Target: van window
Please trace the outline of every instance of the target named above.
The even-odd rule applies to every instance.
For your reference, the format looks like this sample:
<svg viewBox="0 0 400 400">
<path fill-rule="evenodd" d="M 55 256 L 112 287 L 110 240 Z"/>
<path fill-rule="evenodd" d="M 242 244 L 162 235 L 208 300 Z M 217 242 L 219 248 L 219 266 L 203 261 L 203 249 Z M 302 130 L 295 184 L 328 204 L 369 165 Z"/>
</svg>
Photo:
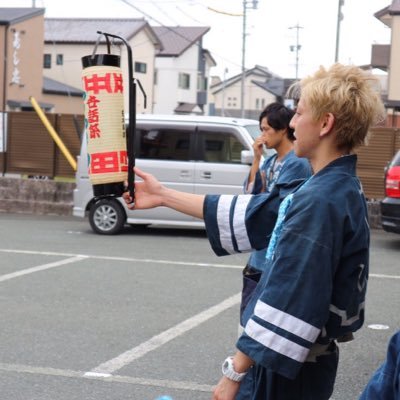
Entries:
<svg viewBox="0 0 400 400">
<path fill-rule="evenodd" d="M 260 127 L 257 123 L 257 125 L 246 125 L 245 127 L 246 129 L 250 134 L 253 139 L 255 139 L 261 135 L 261 132 Z"/>
<path fill-rule="evenodd" d="M 221 133 L 209 131 L 200 131 L 198 136 L 199 140 L 199 146 L 203 151 L 198 155 L 201 157 L 200 161 L 210 162 L 233 163 L 241 163 L 241 151 L 245 149 L 242 143 L 238 140 L 234 134 L 228 133 Z"/>
<path fill-rule="evenodd" d="M 136 157 L 143 159 L 175 160 L 186 161 L 190 160 L 190 137 L 193 133 L 188 130 L 183 129 L 181 130 L 164 128 L 150 127 L 148 128 L 140 128 L 136 129 L 137 146 Z"/>
</svg>

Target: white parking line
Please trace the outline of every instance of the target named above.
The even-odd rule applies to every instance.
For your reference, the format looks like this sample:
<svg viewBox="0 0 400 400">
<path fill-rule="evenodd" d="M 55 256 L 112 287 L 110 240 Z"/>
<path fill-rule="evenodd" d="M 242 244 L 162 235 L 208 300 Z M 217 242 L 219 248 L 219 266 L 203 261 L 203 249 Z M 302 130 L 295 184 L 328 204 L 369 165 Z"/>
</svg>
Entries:
<svg viewBox="0 0 400 400">
<path fill-rule="evenodd" d="M 400 279 L 400 276 L 398 275 L 393 275 L 377 274 L 369 274 L 369 277 L 377 278 L 390 279 Z"/>
<path fill-rule="evenodd" d="M 202 392 L 211 392 L 213 388 L 213 385 L 201 384 L 193 382 L 183 381 L 159 380 L 117 375 L 104 377 L 105 376 L 93 376 L 89 377 L 84 375 L 83 371 L 76 371 L 64 369 L 59 369 L 47 367 L 37 367 L 28 365 L 0 363 L 0 371 L 11 372 L 15 372 L 21 374 L 26 373 L 24 374 L 40 375 L 58 377 L 65 377 L 79 379 L 87 379 L 111 382 L 125 383 L 129 384 L 145 386 L 160 387 L 166 389 L 173 389 Z"/>
<path fill-rule="evenodd" d="M 67 253 L 54 252 L 40 251 L 26 250 L 12 249 L 0 249 L 0 252 L 8 253 L 25 254 L 30 254 L 50 256 L 80 257 L 85 258 L 97 259 L 101 260 L 120 261 L 126 261 L 142 263 L 151 263 L 160 264 L 177 265 L 200 266 L 211 267 L 216 268 L 220 268 L 243 269 L 243 265 L 222 264 L 210 263 L 199 263 L 183 261 L 177 261 L 154 259 L 142 259 L 126 257 L 101 256 L 95 255 L 90 255 Z M 369 277 L 373 278 L 392 279 L 400 279 L 400 275 L 394 275 L 378 274 L 370 273 Z"/>
<path fill-rule="evenodd" d="M 158 348 L 170 341 L 190 330 L 195 328 L 204 322 L 214 317 L 222 312 L 239 303 L 242 295 L 239 293 L 230 297 L 218 304 L 209 308 L 202 312 L 149 339 L 145 342 L 125 352 L 113 359 L 99 365 L 86 374 L 88 376 L 93 376 L 93 374 L 110 374 L 129 364 L 133 361 Z"/>
<path fill-rule="evenodd" d="M 38 266 L 18 271 L 0 276 L 0 282 L 1 282 L 22 276 L 41 271 L 61 266 L 67 264 L 76 262 L 88 258 L 85 256 L 75 256 L 70 258 Z"/>
<path fill-rule="evenodd" d="M 95 259 L 115 261 L 123 261 L 143 263 L 152 263 L 159 264 L 176 265 L 201 266 L 217 268 L 222 268 L 243 269 L 243 265 L 216 264 L 212 263 L 200 263 L 184 261 L 177 261 L 154 259 L 142 259 L 126 257 L 101 256 L 95 255 L 89 255 L 66 253 L 51 252 L 37 251 L 26 250 L 10 249 L 0 249 L 0 252 L 22 254 L 30 254 L 52 256 L 65 256 L 70 257 L 75 256 L 88 258 Z"/>
</svg>

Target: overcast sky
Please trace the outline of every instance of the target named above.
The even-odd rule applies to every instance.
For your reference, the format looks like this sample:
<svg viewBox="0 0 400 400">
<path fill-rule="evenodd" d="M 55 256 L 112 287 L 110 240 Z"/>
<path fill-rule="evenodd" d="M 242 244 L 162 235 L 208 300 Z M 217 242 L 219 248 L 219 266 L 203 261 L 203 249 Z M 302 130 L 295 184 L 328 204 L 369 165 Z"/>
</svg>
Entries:
<svg viewBox="0 0 400 400">
<path fill-rule="evenodd" d="M 268 68 L 273 72 L 283 77 L 296 77 L 296 51 L 291 52 L 289 47 L 299 44 L 301 48 L 298 54 L 298 78 L 317 70 L 319 65 L 328 66 L 334 62 L 335 56 L 338 0 L 258 0 L 257 9 L 253 9 L 253 0 L 247 0 L 246 21 L 247 28 L 245 66 L 250 69 L 257 64 Z M 145 18 L 151 25 L 184 26 L 210 26 L 211 30 L 204 37 L 203 47 L 208 48 L 218 65 L 212 71 L 213 75 L 223 76 L 227 68 L 226 78 L 241 72 L 242 60 L 243 26 L 243 0 L 66 0 L 0 0 L 0 7 L 30 7 L 34 4 L 38 7 L 46 7 L 46 17 L 98 17 Z M 339 62 L 359 65 L 370 64 L 371 43 L 389 44 L 390 40 L 390 30 L 374 17 L 374 13 L 391 4 L 391 0 L 345 0 L 342 8 L 343 18 L 340 30 Z"/>
</svg>

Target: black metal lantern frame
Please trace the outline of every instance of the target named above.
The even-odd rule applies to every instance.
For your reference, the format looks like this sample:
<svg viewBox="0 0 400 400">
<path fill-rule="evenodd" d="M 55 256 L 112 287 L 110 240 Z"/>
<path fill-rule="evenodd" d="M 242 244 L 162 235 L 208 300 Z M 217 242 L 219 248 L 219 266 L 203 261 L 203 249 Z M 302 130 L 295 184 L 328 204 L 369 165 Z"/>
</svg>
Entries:
<svg viewBox="0 0 400 400">
<path fill-rule="evenodd" d="M 144 97 L 144 108 L 147 108 L 147 96 L 139 80 L 135 79 L 133 75 L 133 66 L 132 49 L 128 42 L 122 37 L 113 34 L 100 31 L 96 31 L 100 35 L 104 35 L 106 39 L 107 47 L 107 53 L 111 56 L 111 47 L 110 38 L 118 39 L 123 42 L 127 49 L 128 61 L 129 107 L 129 125 L 127 131 L 126 139 L 128 160 L 128 184 L 127 189 L 132 199 L 132 203 L 134 203 L 135 195 L 135 176 L 134 172 L 135 160 L 135 145 L 136 123 L 136 113 L 137 85 L 138 85 Z M 98 44 L 100 40 L 100 36 L 96 44 L 93 54 L 95 53 Z"/>
</svg>

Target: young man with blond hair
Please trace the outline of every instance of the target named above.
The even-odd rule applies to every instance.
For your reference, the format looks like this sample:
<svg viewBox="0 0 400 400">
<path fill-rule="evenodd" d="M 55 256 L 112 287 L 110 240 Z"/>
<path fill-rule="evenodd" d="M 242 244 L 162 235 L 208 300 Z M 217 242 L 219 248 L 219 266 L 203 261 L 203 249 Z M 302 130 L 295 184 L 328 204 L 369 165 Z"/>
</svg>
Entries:
<svg viewBox="0 0 400 400">
<path fill-rule="evenodd" d="M 271 218 L 270 203 L 274 201 L 273 196 L 251 195 L 226 196 L 220 195 L 198 196 L 179 192 L 163 187 L 155 178 L 136 169 L 136 174 L 144 180 L 136 184 L 136 209 L 164 206 L 204 219 L 209 240 L 216 254 L 222 255 L 262 248 L 266 237 L 272 232 L 267 252 L 266 268 L 249 304 L 244 313 L 245 330 L 236 343 L 237 353 L 223 362 L 223 376 L 214 390 L 212 400 L 232 400 L 236 398 L 242 380 L 248 372 L 254 377 L 250 400 L 328 400 L 333 392 L 338 360 L 337 342 L 351 339 L 353 333 L 363 325 L 369 261 L 369 230 L 367 208 L 361 185 L 356 175 L 356 155 L 352 154 L 354 148 L 363 143 L 369 128 L 383 116 L 383 106 L 378 93 L 374 89 L 374 80 L 370 74 L 354 66 L 336 64 L 328 69 L 321 67 L 315 74 L 299 81 L 300 101 L 291 125 L 295 130 L 294 150 L 297 156 L 308 158 L 313 170 L 313 176 L 282 200 L 276 222 Z"/>
</svg>

